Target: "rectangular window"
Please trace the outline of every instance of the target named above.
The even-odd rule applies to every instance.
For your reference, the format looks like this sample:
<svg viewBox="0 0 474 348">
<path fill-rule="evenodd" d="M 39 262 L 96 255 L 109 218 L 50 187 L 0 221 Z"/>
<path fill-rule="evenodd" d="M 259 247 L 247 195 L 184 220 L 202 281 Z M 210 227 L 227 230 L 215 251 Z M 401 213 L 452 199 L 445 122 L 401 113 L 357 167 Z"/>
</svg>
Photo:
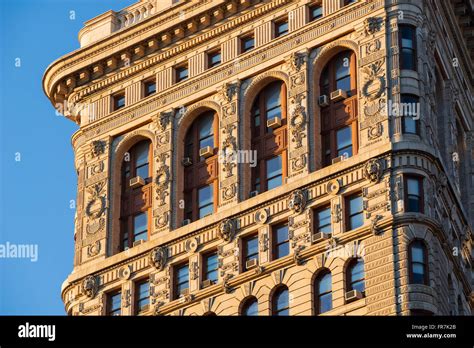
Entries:
<svg viewBox="0 0 474 348">
<path fill-rule="evenodd" d="M 149 306 L 150 298 L 150 285 L 148 280 L 144 280 L 146 281 L 141 281 L 136 284 L 136 313 L 138 314 L 148 310 Z"/>
<path fill-rule="evenodd" d="M 266 161 L 266 168 L 267 186 L 267 190 L 270 190 L 274 188 L 278 187 L 282 185 L 282 177 L 283 179 L 282 170 L 282 159 L 281 155 L 274 157 Z"/>
<path fill-rule="evenodd" d="M 210 215 L 214 212 L 213 201 L 213 185 L 211 184 L 212 185 L 205 186 L 199 189 L 198 192 L 198 202 L 199 218 L 202 218 L 206 216 Z"/>
<path fill-rule="evenodd" d="M 119 93 L 121 94 L 114 95 L 113 98 L 113 111 L 115 111 L 125 107 L 125 94 L 123 93 Z"/>
<path fill-rule="evenodd" d="M 346 230 L 349 231 L 360 227 L 364 224 L 363 207 L 363 200 L 361 195 L 357 194 L 346 198 L 347 219 L 346 226 Z"/>
<path fill-rule="evenodd" d="M 146 213 L 141 213 L 133 217 L 133 233 L 134 237 L 133 241 L 143 240 L 145 241 L 147 240 L 148 232 L 148 217 Z"/>
<path fill-rule="evenodd" d="M 347 158 L 352 157 L 353 153 L 352 136 L 352 130 L 350 126 L 348 126 L 341 129 L 336 132 L 337 152 L 337 156 L 343 156 Z"/>
<path fill-rule="evenodd" d="M 117 291 L 107 295 L 107 315 L 112 316 L 120 316 L 121 314 L 121 291 Z"/>
<path fill-rule="evenodd" d="M 422 188 L 423 182 L 422 178 L 414 176 L 405 176 L 405 210 L 408 212 L 416 212 L 423 213 L 423 199 Z"/>
<path fill-rule="evenodd" d="M 411 26 L 405 25 L 401 25 L 399 28 L 399 35 L 400 57 L 400 69 L 405 70 L 410 70 L 417 71 L 417 65 L 416 34 L 416 28 Z"/>
<path fill-rule="evenodd" d="M 283 19 L 285 20 L 280 20 L 274 23 L 275 33 L 275 38 L 288 34 L 289 29 L 288 24 L 288 19 Z"/>
<path fill-rule="evenodd" d="M 321 5 L 311 5 L 309 8 L 309 20 L 312 21 L 322 18 L 323 14 L 323 9 Z"/>
<path fill-rule="evenodd" d="M 175 68 L 175 82 L 177 83 L 187 79 L 188 77 L 188 67 L 187 65 L 185 66 L 180 66 Z"/>
<path fill-rule="evenodd" d="M 240 38 L 240 43 L 241 49 L 240 53 L 244 53 L 249 51 L 255 48 L 255 41 L 254 36 L 252 33 L 251 35 L 247 35 L 243 37 Z"/>
<path fill-rule="evenodd" d="M 204 256 L 204 270 L 203 279 L 212 281 L 213 284 L 217 283 L 218 279 L 218 257 L 217 252 L 213 252 Z"/>
<path fill-rule="evenodd" d="M 180 297 L 183 293 L 189 289 L 189 268 L 188 263 L 175 267 L 174 278 L 175 276 L 175 285 L 174 298 L 176 299 Z"/>
<path fill-rule="evenodd" d="M 243 260 L 244 262 L 243 267 L 245 271 L 246 269 L 246 265 L 248 261 L 253 260 L 258 260 L 258 236 L 256 235 L 254 236 L 248 237 L 243 240 Z"/>
<path fill-rule="evenodd" d="M 315 220 L 314 232 L 316 233 L 323 232 L 321 233 L 331 234 L 332 232 L 331 217 L 331 210 L 329 206 L 315 210 L 315 216 L 314 214 Z"/>
<path fill-rule="evenodd" d="M 153 81 L 148 81 L 144 83 L 144 93 L 145 97 L 149 96 L 155 93 L 156 93 L 156 83 L 153 79 Z"/>
<path fill-rule="evenodd" d="M 419 98 L 413 95 L 401 94 L 401 105 L 399 109 L 400 117 L 402 117 L 402 132 L 405 134 L 419 134 L 419 125 L 418 120 L 420 116 L 419 114 L 420 110 L 419 105 Z"/>
<path fill-rule="evenodd" d="M 273 246 L 274 244 L 273 252 L 274 250 L 273 259 L 275 260 L 285 256 L 289 254 L 289 244 L 288 225 L 281 225 L 273 228 Z"/>
<path fill-rule="evenodd" d="M 219 50 L 217 51 L 210 52 L 207 54 L 208 62 L 208 68 L 211 68 L 221 64 L 221 51 Z"/>
</svg>

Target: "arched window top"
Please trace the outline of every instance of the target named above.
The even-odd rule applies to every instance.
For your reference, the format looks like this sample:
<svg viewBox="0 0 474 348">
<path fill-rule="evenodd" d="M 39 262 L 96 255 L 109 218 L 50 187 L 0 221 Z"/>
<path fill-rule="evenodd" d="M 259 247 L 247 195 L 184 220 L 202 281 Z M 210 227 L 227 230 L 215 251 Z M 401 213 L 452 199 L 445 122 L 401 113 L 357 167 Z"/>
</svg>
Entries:
<svg viewBox="0 0 474 348">
<path fill-rule="evenodd" d="M 211 311 L 204 313 L 203 316 L 217 316 L 216 313 L 215 313 Z"/>
<path fill-rule="evenodd" d="M 354 95 L 356 91 L 355 69 L 355 55 L 353 51 L 349 50 L 345 50 L 337 54 L 331 59 L 329 61 L 324 68 L 321 74 L 320 81 L 321 95 L 330 95 L 330 93 L 340 89 L 345 92 L 350 96 Z"/>
<path fill-rule="evenodd" d="M 241 315 L 246 316 L 258 316 L 258 299 L 252 296 L 246 299 L 243 304 L 241 312 Z"/>
<path fill-rule="evenodd" d="M 216 112 L 210 110 L 203 113 L 195 119 L 187 131 L 185 139 L 185 156 L 190 158 L 193 164 L 203 160 L 215 154 L 214 148 L 217 147 L 217 142 L 214 136 L 216 132 L 217 122 Z M 212 151 L 204 156 L 200 156 L 200 150 L 207 147 L 209 147 Z"/>
<path fill-rule="evenodd" d="M 347 291 L 355 290 L 359 291 L 364 294 L 365 290 L 365 281 L 364 260 L 361 258 L 355 258 L 350 261 L 348 265 L 346 274 L 347 278 Z"/>
<path fill-rule="evenodd" d="M 324 270 L 317 276 L 314 284 L 315 290 L 315 305 L 317 314 L 321 314 L 328 311 L 332 309 L 332 276 L 329 270 Z"/>
<path fill-rule="evenodd" d="M 418 239 L 414 239 L 409 245 L 409 257 L 410 265 L 409 276 L 411 284 L 421 284 L 428 285 L 428 273 L 427 250 L 426 245 L 423 240 Z"/>
<path fill-rule="evenodd" d="M 150 162 L 150 153 L 151 141 L 147 139 L 139 142 L 132 146 L 128 152 L 124 154 L 122 169 L 124 178 L 128 179 L 139 176 L 145 180 L 151 177 Z"/>
<path fill-rule="evenodd" d="M 281 286 L 274 292 L 272 303 L 273 301 L 273 313 L 271 313 L 275 316 L 285 316 L 289 315 L 289 291 L 287 287 L 285 286 Z"/>
</svg>

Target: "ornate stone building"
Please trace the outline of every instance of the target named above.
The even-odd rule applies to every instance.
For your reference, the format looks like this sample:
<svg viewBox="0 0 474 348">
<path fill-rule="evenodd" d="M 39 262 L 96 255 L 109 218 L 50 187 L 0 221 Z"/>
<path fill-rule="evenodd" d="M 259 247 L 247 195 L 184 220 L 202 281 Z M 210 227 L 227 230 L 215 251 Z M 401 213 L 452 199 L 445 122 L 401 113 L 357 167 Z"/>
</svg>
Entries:
<svg viewBox="0 0 474 348">
<path fill-rule="evenodd" d="M 469 315 L 474 305 L 472 270 L 473 266 L 474 179 L 473 124 L 474 98 L 472 1 L 418 0 L 300 1 L 220 0 L 172 1 L 141 0 L 119 12 L 109 11 L 87 22 L 79 34 L 81 48 L 53 62 L 44 73 L 43 88 L 53 105 L 80 128 L 72 137 L 78 179 L 74 269 L 62 286 L 62 296 L 68 315 L 414 315 Z"/>
</svg>

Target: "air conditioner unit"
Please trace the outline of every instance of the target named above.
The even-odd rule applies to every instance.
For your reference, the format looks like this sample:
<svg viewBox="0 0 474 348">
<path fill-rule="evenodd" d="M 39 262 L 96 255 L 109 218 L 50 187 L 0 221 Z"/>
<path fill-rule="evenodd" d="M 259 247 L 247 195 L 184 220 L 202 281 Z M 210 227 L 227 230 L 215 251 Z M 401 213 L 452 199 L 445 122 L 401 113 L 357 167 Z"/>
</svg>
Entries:
<svg viewBox="0 0 474 348">
<path fill-rule="evenodd" d="M 188 167 L 188 166 L 192 165 L 192 161 L 190 157 L 184 157 L 182 160 L 182 164 L 184 167 Z"/>
<path fill-rule="evenodd" d="M 251 191 L 249 195 L 251 197 L 249 198 L 257 196 L 259 193 L 259 191 L 255 190 L 256 191 Z"/>
<path fill-rule="evenodd" d="M 345 298 L 346 302 L 349 302 L 354 301 L 360 299 L 364 297 L 362 292 L 361 292 L 357 290 L 346 291 Z"/>
<path fill-rule="evenodd" d="M 333 159 L 332 160 L 332 164 L 338 163 L 343 161 L 347 159 L 347 156 L 343 155 L 341 156 L 339 156 Z"/>
<path fill-rule="evenodd" d="M 145 181 L 142 177 L 138 176 L 131 178 L 129 182 L 129 186 L 133 188 L 137 188 L 145 185 Z"/>
<path fill-rule="evenodd" d="M 250 269 L 256 267 L 258 264 L 258 259 L 253 259 L 246 261 L 245 267 L 246 265 L 246 269 Z"/>
<path fill-rule="evenodd" d="M 187 225 L 191 223 L 191 219 L 186 219 L 182 221 L 182 226 L 183 226 Z"/>
<path fill-rule="evenodd" d="M 331 234 L 320 232 L 319 233 L 315 233 L 312 237 L 312 242 L 315 243 L 325 240 L 329 239 L 330 235 Z"/>
<path fill-rule="evenodd" d="M 186 289 L 182 289 L 180 292 L 180 296 L 187 296 L 189 293 L 189 288 L 184 288 Z"/>
<path fill-rule="evenodd" d="M 141 244 L 145 243 L 145 240 L 137 240 L 133 242 L 133 247 L 137 246 Z"/>
<path fill-rule="evenodd" d="M 214 284 L 212 280 L 208 279 L 207 279 L 203 281 L 201 285 L 202 288 L 206 288 Z"/>
<path fill-rule="evenodd" d="M 337 101 L 348 98 L 347 97 L 347 95 L 346 91 L 339 89 L 332 92 L 331 91 L 330 97 L 332 101 Z"/>
<path fill-rule="evenodd" d="M 214 149 L 212 147 L 208 146 L 201 148 L 199 152 L 200 156 L 206 158 L 211 157 L 214 153 Z"/>
<path fill-rule="evenodd" d="M 319 95 L 318 102 L 319 106 L 324 107 L 328 106 L 329 104 L 329 99 L 327 95 L 321 95 L 320 97 Z"/>
<path fill-rule="evenodd" d="M 281 119 L 278 117 L 274 117 L 268 120 L 267 121 L 267 127 L 270 128 L 275 129 L 281 126 Z"/>
</svg>

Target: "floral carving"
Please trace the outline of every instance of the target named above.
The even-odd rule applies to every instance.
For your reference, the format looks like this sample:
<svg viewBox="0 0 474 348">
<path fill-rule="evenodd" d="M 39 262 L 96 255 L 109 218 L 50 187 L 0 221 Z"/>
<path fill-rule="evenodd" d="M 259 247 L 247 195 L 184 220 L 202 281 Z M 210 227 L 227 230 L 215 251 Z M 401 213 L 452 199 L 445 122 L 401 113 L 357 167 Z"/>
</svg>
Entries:
<svg viewBox="0 0 474 348">
<path fill-rule="evenodd" d="M 380 31 L 382 22 L 380 18 L 374 17 L 369 17 L 364 20 L 364 32 L 366 36 L 372 35 L 379 31 Z"/>
<path fill-rule="evenodd" d="M 166 247 L 156 247 L 150 252 L 149 259 L 150 263 L 159 271 L 163 270 L 164 266 L 166 265 L 168 254 Z"/>
<path fill-rule="evenodd" d="M 361 69 L 365 76 L 365 82 L 362 88 L 362 94 L 366 97 L 371 101 L 380 98 L 384 92 L 386 83 L 385 78 L 383 73 L 383 69 L 384 59 L 382 59 L 365 66 Z"/>
<path fill-rule="evenodd" d="M 168 195 L 169 197 L 168 188 L 170 180 L 170 174 L 169 167 L 166 163 L 166 159 L 170 155 L 166 153 L 162 153 L 158 155 L 157 163 L 159 163 L 159 167 L 156 173 L 156 199 L 159 200 L 159 205 L 161 206 L 165 204 L 165 200 Z"/>
<path fill-rule="evenodd" d="M 294 52 L 286 59 L 286 62 L 290 70 L 292 70 L 296 72 L 299 72 L 305 61 L 305 54 Z"/>
<path fill-rule="evenodd" d="M 300 94 L 293 98 L 292 102 L 293 106 L 291 114 L 291 124 L 292 128 L 291 131 L 292 137 L 292 141 L 296 143 L 295 148 L 299 148 L 302 147 L 302 141 L 306 136 L 304 133 L 306 122 L 306 111 L 304 107 L 301 102 L 304 98 L 304 94 Z"/>
<path fill-rule="evenodd" d="M 173 116 L 173 112 L 169 111 L 163 111 L 165 112 L 160 112 L 158 115 L 153 117 L 153 121 L 158 129 L 162 131 L 165 131 L 171 120 Z"/>
</svg>

